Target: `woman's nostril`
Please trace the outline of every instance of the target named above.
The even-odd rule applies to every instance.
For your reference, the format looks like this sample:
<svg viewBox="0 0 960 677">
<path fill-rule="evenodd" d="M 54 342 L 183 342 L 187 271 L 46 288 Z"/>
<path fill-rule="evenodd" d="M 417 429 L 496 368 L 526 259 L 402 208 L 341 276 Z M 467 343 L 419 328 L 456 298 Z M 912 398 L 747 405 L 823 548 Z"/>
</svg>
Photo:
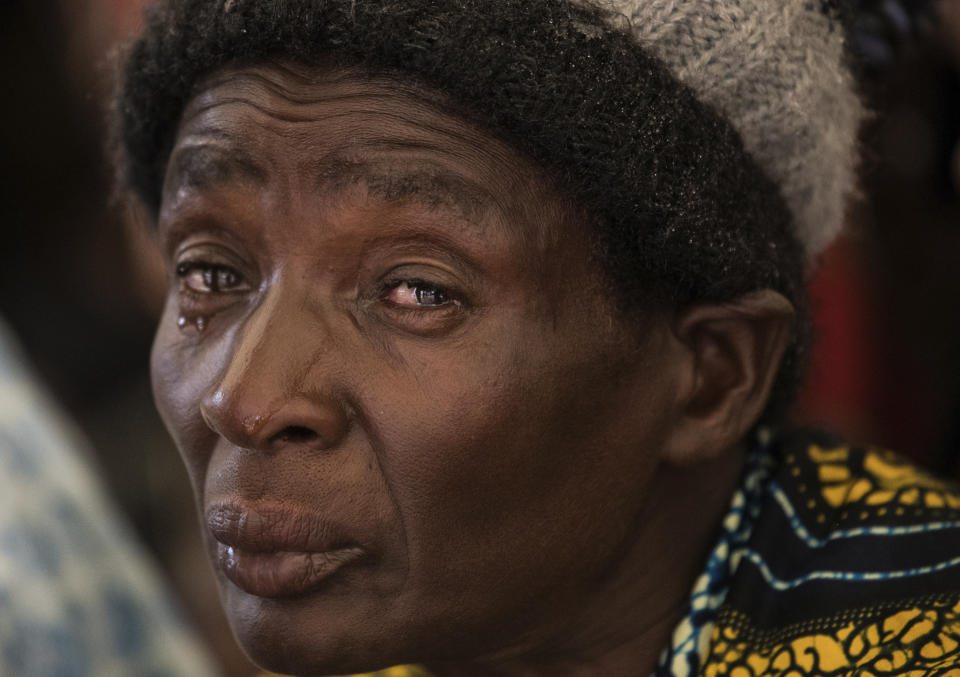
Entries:
<svg viewBox="0 0 960 677">
<path fill-rule="evenodd" d="M 287 426 L 277 435 L 277 439 L 282 442 L 303 444 L 315 442 L 319 439 L 319 435 L 313 430 L 304 426 Z"/>
</svg>

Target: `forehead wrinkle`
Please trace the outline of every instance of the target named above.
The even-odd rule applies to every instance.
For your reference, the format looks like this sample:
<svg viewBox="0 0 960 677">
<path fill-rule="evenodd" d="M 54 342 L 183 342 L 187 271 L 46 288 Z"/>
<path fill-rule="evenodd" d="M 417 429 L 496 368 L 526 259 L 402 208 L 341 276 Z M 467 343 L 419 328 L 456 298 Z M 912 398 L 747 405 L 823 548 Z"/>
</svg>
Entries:
<svg viewBox="0 0 960 677">
<path fill-rule="evenodd" d="M 273 107 L 256 102 L 251 98 L 240 96 L 222 98 L 208 103 L 198 103 L 191 112 L 191 117 L 196 117 L 215 109 L 231 106 L 238 106 L 251 108 L 269 118 L 279 121 L 293 123 L 312 123 L 344 117 L 350 117 L 350 113 L 341 113 L 325 115 L 311 114 L 301 114 L 281 113 Z"/>
<path fill-rule="evenodd" d="M 355 120 L 367 117 L 380 118 L 415 129 L 419 132 L 451 139 L 474 146 L 478 152 L 486 154 L 491 152 L 486 139 L 479 139 L 473 129 L 457 129 L 465 123 L 453 119 L 439 123 L 424 118 L 439 113 L 446 117 L 435 101 L 426 100 L 420 90 L 402 82 L 360 81 L 360 91 L 343 91 L 337 86 L 342 82 L 351 82 L 349 72 L 341 73 L 339 78 L 331 75 L 320 80 L 312 80 L 300 75 L 292 87 L 285 86 L 281 78 L 270 77 L 257 69 L 247 69 L 238 74 L 230 70 L 219 72 L 199 86 L 200 93 L 189 103 L 181 124 L 214 108 L 232 104 L 246 105 L 270 117 L 286 122 L 307 123 L 342 119 Z M 269 102 L 260 100 L 262 92 L 297 106 L 308 107 L 356 103 L 347 111 L 324 114 L 316 109 L 304 114 L 281 113 L 273 109 Z M 225 85 L 243 92 L 225 98 L 218 96 L 218 90 Z M 293 77 L 294 71 L 283 68 L 283 75 Z"/>
<path fill-rule="evenodd" d="M 348 99 L 371 99 L 369 95 L 349 95 L 341 97 L 325 97 L 303 102 L 287 102 L 311 109 L 299 113 L 281 112 L 275 108 L 242 96 L 227 97 L 206 103 L 198 103 L 193 106 L 188 117 L 184 118 L 185 123 L 210 111 L 231 106 L 248 107 L 268 118 L 282 122 L 307 125 L 344 120 L 349 122 L 350 132 L 358 147 L 369 145 L 379 145 L 390 142 L 380 140 L 368 141 L 363 139 L 364 120 L 382 120 L 398 124 L 419 135 L 453 140 L 458 143 L 470 146 L 479 154 L 499 158 L 499 154 L 484 146 L 468 132 L 458 131 L 448 124 L 433 124 L 404 112 L 411 111 L 417 106 L 394 104 L 387 109 L 372 107 L 357 107 L 329 112 L 317 111 L 316 107 Z M 410 142 L 440 150 L 442 146 L 422 141 Z"/>
<path fill-rule="evenodd" d="M 260 89 L 291 102 L 304 104 L 321 103 L 326 101 L 339 102 L 368 97 L 374 97 L 378 94 L 370 89 L 351 92 L 329 94 L 330 87 L 350 79 L 345 71 L 341 77 L 335 77 L 331 74 L 320 77 L 299 74 L 278 64 L 271 64 L 267 71 L 262 67 L 250 67 L 238 71 L 231 69 L 220 70 L 204 79 L 197 85 L 196 90 L 211 94 L 224 85 L 237 86 L 250 92 L 255 92 Z M 271 77 L 273 70 L 281 71 L 282 78 Z M 285 82 L 285 78 L 293 81 L 289 87 Z"/>
<path fill-rule="evenodd" d="M 305 84 L 295 89 L 286 87 L 265 77 L 255 75 L 249 79 L 255 80 L 246 87 L 253 96 L 257 89 L 261 88 L 270 96 L 298 106 L 330 105 L 369 101 L 386 101 L 391 102 L 394 94 L 364 89 L 359 91 L 331 92 L 331 85 L 336 83 L 315 83 Z M 405 108 L 410 105 L 405 103 Z"/>
</svg>

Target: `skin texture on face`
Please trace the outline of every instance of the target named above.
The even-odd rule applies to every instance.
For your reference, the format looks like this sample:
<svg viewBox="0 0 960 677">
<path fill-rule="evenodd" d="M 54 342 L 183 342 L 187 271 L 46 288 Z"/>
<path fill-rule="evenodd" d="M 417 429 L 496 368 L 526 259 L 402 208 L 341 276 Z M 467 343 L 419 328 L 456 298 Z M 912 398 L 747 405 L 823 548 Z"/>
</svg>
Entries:
<svg viewBox="0 0 960 677">
<path fill-rule="evenodd" d="M 588 663 L 628 645 L 629 666 L 653 665 L 736 479 L 738 463 L 697 469 L 697 501 L 677 495 L 692 482 L 661 463 L 678 426 L 681 395 L 695 379 L 667 322 L 652 316 L 644 327 L 620 317 L 579 226 L 533 168 L 503 144 L 429 105 L 413 88 L 345 72 L 267 65 L 220 72 L 202 83 L 185 111 L 166 174 L 159 225 L 170 273 L 170 291 L 153 350 L 152 371 L 157 405 L 187 464 L 228 616 L 242 646 L 260 665 L 287 674 L 333 674 L 431 660 L 450 674 L 474 674 L 464 665 L 538 675 L 545 664 Z"/>
</svg>

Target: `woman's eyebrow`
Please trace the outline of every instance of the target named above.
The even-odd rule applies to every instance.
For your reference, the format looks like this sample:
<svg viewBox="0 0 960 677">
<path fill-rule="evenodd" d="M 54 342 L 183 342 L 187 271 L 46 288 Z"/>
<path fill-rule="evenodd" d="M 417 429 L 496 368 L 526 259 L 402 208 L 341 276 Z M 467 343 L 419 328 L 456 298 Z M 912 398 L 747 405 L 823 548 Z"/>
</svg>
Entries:
<svg viewBox="0 0 960 677">
<path fill-rule="evenodd" d="M 449 170 L 438 163 L 422 159 L 399 160 L 395 159 L 358 160 L 337 155 L 324 159 L 322 168 L 317 174 L 317 190 L 321 192 L 333 191 L 347 187 L 361 185 L 372 195 L 388 202 L 414 201 L 433 210 L 454 210 L 470 222 L 479 224 L 493 210 L 499 208 L 499 198 L 467 178 Z"/>
<path fill-rule="evenodd" d="M 179 187 L 207 187 L 236 180 L 251 181 L 259 185 L 267 183 L 267 171 L 254 157 L 235 145 L 224 145 L 215 141 L 201 141 L 178 147 L 170 161 L 173 185 Z"/>
</svg>

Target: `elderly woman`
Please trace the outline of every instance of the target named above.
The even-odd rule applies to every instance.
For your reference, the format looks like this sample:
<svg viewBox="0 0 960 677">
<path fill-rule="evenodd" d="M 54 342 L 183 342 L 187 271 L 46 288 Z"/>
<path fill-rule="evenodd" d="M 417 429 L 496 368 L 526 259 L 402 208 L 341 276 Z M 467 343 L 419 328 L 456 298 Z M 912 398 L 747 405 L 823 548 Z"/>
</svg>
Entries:
<svg viewBox="0 0 960 677">
<path fill-rule="evenodd" d="M 119 100 L 126 179 L 156 220 L 170 272 L 170 289 L 151 360 L 157 403 L 188 467 L 225 607 L 240 643 L 256 662 L 273 671 L 318 675 L 419 663 L 432 675 L 853 674 L 945 671 L 960 664 L 960 492 L 877 450 L 860 450 L 777 427 L 797 379 L 805 344 L 804 275 L 841 223 L 844 196 L 853 189 L 853 145 L 860 109 L 844 68 L 844 35 L 833 2 L 484 0 L 170 0 L 156 6 L 128 59 Z"/>
</svg>

